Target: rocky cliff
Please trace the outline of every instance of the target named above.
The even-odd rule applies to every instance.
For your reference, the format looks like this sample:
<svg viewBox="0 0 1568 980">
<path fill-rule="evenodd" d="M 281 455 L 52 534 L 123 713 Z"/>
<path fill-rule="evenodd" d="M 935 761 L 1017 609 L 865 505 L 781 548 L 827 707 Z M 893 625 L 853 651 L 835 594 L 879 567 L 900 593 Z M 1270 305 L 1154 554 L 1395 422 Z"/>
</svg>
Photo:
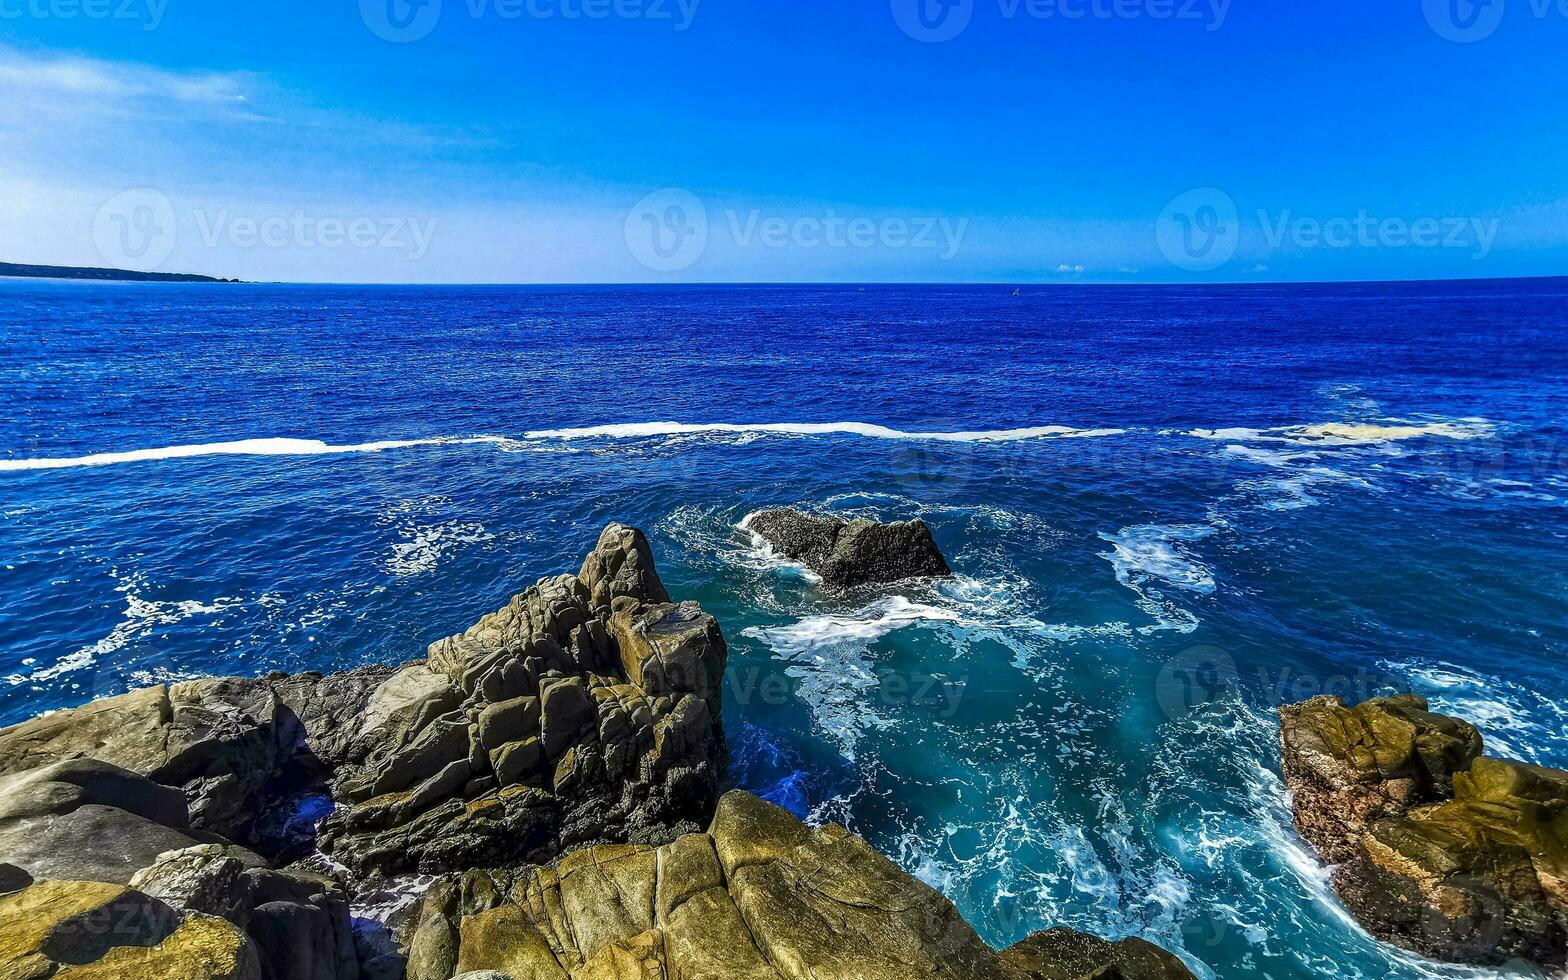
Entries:
<svg viewBox="0 0 1568 980">
<path fill-rule="evenodd" d="M 1333 887 L 1348 908 L 1375 936 L 1439 959 L 1494 965 L 1521 958 L 1554 969 L 1568 962 L 1568 773 L 1483 756 L 1482 736 L 1465 721 L 1431 713 L 1419 697 L 1374 699 L 1351 709 L 1339 698 L 1322 697 L 1280 710 L 1284 769 L 1299 831 L 1335 869 Z"/>
<path fill-rule="evenodd" d="M 1113 944 L 1058 929 L 999 954 L 986 946 L 947 901 L 840 828 L 808 829 L 788 814 L 741 792 L 720 799 L 726 754 L 721 718 L 726 646 L 718 624 L 693 603 L 671 603 L 640 532 L 611 524 L 577 574 L 542 580 L 464 633 L 434 643 L 422 661 L 339 673 L 210 680 L 149 688 L 0 731 L 0 980 L 111 976 L 124 980 L 400 980 L 447 980 L 460 972 L 497 971 L 515 980 L 628 978 L 805 980 L 940 977 L 1012 980 L 1188 977 L 1174 957 L 1136 940 Z M 351 927 L 350 905 L 394 875 L 414 872 L 432 884 L 396 945 L 378 944 Z"/>
</svg>

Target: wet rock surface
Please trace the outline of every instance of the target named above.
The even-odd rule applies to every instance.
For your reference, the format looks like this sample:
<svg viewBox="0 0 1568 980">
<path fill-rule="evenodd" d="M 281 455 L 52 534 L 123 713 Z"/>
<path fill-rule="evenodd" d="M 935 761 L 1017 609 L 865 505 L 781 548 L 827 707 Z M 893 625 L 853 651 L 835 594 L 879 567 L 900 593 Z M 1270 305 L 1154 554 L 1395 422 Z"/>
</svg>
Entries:
<svg viewBox="0 0 1568 980">
<path fill-rule="evenodd" d="M 1285 773 L 1300 832 L 1335 869 L 1334 888 L 1349 909 L 1375 936 L 1437 959 L 1493 965 L 1521 959 L 1554 969 L 1568 963 L 1568 773 L 1484 756 L 1481 736 L 1467 722 L 1429 712 L 1425 700 L 1406 696 L 1369 701 L 1350 709 L 1339 698 L 1323 697 L 1280 710 Z"/>
<path fill-rule="evenodd" d="M 0 730 L 0 979 L 65 978 L 280 980 L 484 980 L 946 978 L 957 980 L 1189 976 L 1167 953 L 1130 941 L 1114 944 L 1059 930 L 1000 954 L 987 947 L 946 900 L 841 828 L 809 829 L 787 813 L 742 792 L 719 798 L 727 757 L 721 720 L 726 647 L 719 625 L 696 604 L 671 601 L 641 532 L 611 524 L 577 574 L 543 579 L 462 634 L 435 642 L 423 661 L 337 673 L 206 680 L 154 687 Z M 416 871 L 422 895 L 396 936 L 356 929 L 350 900 L 391 895 Z"/>
<path fill-rule="evenodd" d="M 761 537 L 782 556 L 801 563 L 820 576 L 826 584 L 844 587 L 899 581 L 912 578 L 949 576 L 953 573 L 923 520 L 898 523 L 879 524 L 863 519 L 846 522 L 833 517 L 812 515 L 788 509 L 769 509 L 751 515 L 745 523 L 745 529 Z"/>
<path fill-rule="evenodd" d="M 656 848 L 634 844 L 576 850 L 549 867 L 471 872 L 433 887 L 418 910 L 410 939 L 409 980 L 437 980 L 491 970 L 519 980 L 595 980 L 625 977 L 712 978 L 716 980 L 910 980 L 917 977 L 971 980 L 1048 980 L 1091 977 L 1154 980 L 1192 976 L 1171 954 L 1135 940 L 1114 944 L 1063 929 L 1040 935 L 1001 955 L 987 946 L 947 900 L 840 827 L 808 828 L 787 812 L 741 791 L 723 797 L 710 828 Z"/>
</svg>

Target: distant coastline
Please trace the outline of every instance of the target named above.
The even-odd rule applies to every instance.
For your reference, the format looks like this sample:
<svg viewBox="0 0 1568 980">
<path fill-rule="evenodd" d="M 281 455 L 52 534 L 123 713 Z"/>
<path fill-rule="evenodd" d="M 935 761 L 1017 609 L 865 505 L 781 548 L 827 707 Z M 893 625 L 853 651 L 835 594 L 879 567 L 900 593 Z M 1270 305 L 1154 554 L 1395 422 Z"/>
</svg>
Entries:
<svg viewBox="0 0 1568 980">
<path fill-rule="evenodd" d="M 43 278 L 112 281 L 207 283 L 237 283 L 241 280 L 225 279 L 192 274 L 141 272 L 120 269 L 72 267 L 20 264 L 0 262 L 0 278 Z"/>
</svg>

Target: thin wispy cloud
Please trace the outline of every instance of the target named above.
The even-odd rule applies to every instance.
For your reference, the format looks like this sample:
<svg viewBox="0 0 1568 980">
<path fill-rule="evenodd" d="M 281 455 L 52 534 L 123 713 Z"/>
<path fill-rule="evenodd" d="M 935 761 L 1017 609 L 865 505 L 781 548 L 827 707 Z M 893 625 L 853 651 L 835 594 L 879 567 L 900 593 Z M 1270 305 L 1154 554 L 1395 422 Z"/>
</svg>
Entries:
<svg viewBox="0 0 1568 980">
<path fill-rule="evenodd" d="M 141 111 L 155 115 L 196 110 L 260 119 L 255 107 L 255 96 L 264 83 L 257 75 L 241 72 L 185 72 L 126 62 L 67 56 L 35 55 L 0 45 L 0 101 L 16 110 L 85 116 Z"/>
</svg>

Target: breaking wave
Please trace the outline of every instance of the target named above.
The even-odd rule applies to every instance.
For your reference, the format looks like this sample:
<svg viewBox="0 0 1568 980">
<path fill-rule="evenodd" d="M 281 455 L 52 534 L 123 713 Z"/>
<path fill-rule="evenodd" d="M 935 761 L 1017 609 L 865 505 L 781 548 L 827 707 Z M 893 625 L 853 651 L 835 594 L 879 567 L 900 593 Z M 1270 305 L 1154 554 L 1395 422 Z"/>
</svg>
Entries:
<svg viewBox="0 0 1568 980">
<path fill-rule="evenodd" d="M 1442 438 L 1454 440 L 1486 439 L 1496 435 L 1496 424 L 1480 417 L 1440 421 L 1416 421 L 1401 419 L 1390 419 L 1375 423 L 1326 423 L 1258 429 L 1251 428 L 1195 429 L 1187 434 L 1197 438 L 1238 442 L 1277 442 L 1306 446 L 1356 446 L 1375 445 L 1424 438 Z"/>
<path fill-rule="evenodd" d="M 345 445 L 331 445 L 319 440 L 283 438 L 264 438 L 96 454 L 78 457 L 13 460 L 0 460 L 0 471 L 20 471 L 102 466 L 128 463 L 216 456 L 306 456 L 369 453 L 426 446 L 484 444 L 505 444 L 512 441 L 499 436 L 475 436 L 461 438 L 445 437 L 411 440 L 394 440 Z"/>
</svg>

